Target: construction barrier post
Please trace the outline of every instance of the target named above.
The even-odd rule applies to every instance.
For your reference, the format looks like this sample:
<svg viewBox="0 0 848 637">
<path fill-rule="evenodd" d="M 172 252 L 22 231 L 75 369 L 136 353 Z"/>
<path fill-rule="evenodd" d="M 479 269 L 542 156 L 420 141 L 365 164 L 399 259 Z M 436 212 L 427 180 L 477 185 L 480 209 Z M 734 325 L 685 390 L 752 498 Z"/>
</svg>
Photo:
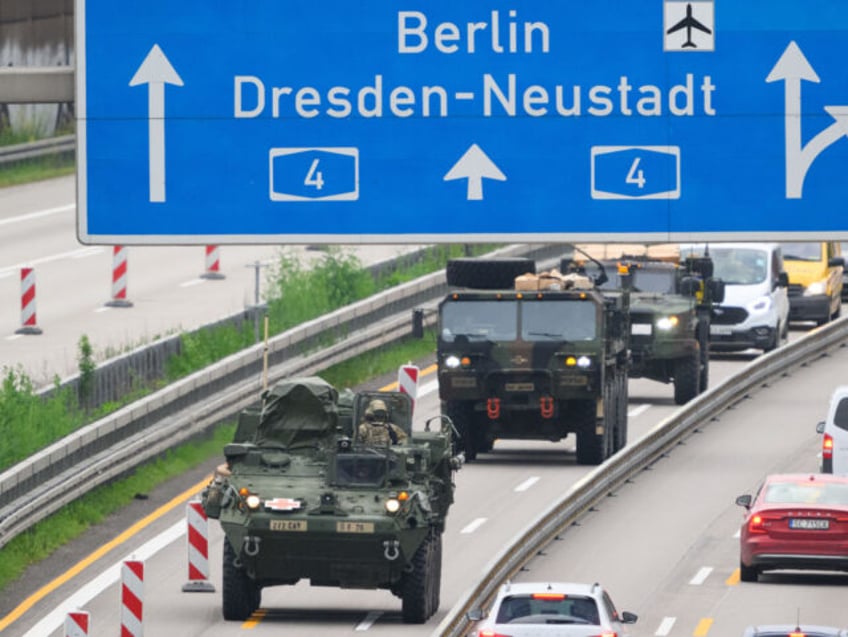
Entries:
<svg viewBox="0 0 848 637">
<path fill-rule="evenodd" d="M 37 326 L 36 311 L 36 298 L 35 275 L 34 267 L 22 267 L 21 272 L 21 327 L 15 331 L 18 334 L 23 334 L 34 335 L 41 334 L 42 330 Z"/>
<path fill-rule="evenodd" d="M 89 613 L 84 611 L 67 612 L 64 628 L 64 637 L 87 637 L 89 634 Z"/>
<path fill-rule="evenodd" d="M 409 395 L 412 400 L 412 410 L 414 414 L 415 403 L 417 398 L 418 387 L 419 368 L 411 363 L 400 367 L 398 371 L 398 387 L 400 391 Z"/>
<path fill-rule="evenodd" d="M 215 592 L 214 585 L 209 581 L 208 538 L 208 519 L 204 509 L 199 501 L 192 501 L 187 504 L 186 510 L 187 526 L 188 576 L 189 581 L 181 587 L 183 592 Z"/>
<path fill-rule="evenodd" d="M 111 300 L 104 305 L 111 307 L 119 307 L 123 308 L 132 307 L 133 305 L 127 298 L 127 247 L 115 245 L 113 249 L 112 280 Z"/>
<path fill-rule="evenodd" d="M 143 595 L 144 565 L 142 561 L 123 561 L 121 573 L 122 588 L 121 597 L 121 637 L 143 637 Z"/>
<path fill-rule="evenodd" d="M 216 245 L 207 245 L 205 248 L 205 272 L 199 277 L 206 279 L 217 280 L 226 278 L 224 274 L 220 272 L 220 247 Z"/>
</svg>

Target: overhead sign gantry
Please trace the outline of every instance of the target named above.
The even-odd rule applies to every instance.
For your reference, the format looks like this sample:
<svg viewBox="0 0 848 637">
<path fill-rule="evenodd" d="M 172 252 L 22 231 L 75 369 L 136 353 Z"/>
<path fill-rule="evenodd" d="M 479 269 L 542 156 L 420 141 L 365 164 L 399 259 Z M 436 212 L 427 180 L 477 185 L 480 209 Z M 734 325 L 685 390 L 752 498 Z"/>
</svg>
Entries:
<svg viewBox="0 0 848 637">
<path fill-rule="evenodd" d="M 653 2 L 523 0 L 519 2 L 429 0 L 423 3 L 335 0 L 246 0 L 238 4 L 192 0 L 116 4 L 103 0 L 77 0 L 78 232 L 83 243 L 222 243 L 627 240 L 848 236 L 843 203 L 848 195 L 848 64 L 848 4 L 841 0 L 660 0 Z"/>
</svg>

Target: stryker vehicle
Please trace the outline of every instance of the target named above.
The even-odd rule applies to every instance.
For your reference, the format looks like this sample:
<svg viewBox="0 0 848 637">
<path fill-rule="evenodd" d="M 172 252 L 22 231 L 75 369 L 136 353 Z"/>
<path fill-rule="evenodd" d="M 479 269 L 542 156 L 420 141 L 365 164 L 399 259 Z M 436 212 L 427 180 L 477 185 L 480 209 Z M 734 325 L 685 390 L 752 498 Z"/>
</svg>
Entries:
<svg viewBox="0 0 848 637">
<path fill-rule="evenodd" d="M 439 607 L 442 537 L 446 516 L 453 499 L 453 473 L 460 461 L 452 455 L 452 426 L 447 419 L 437 416 L 438 428 L 412 432 L 412 401 L 406 393 L 392 392 L 340 393 L 317 376 L 285 380 L 263 394 L 261 404 L 242 411 L 234 440 L 223 449 L 226 460 L 202 495 L 202 503 L 209 518 L 218 519 L 226 536 L 223 553 L 223 617 L 228 620 L 246 620 L 260 605 L 262 588 L 310 579 L 310 585 L 365 589 L 387 589 L 402 599 L 402 618 L 405 623 L 424 623 Z M 386 404 L 389 419 L 409 435 L 402 444 L 378 446 L 361 442 L 357 423 L 362 421 L 367 405 L 377 396 Z"/>
<path fill-rule="evenodd" d="M 681 258 L 677 245 L 576 245 L 574 259 L 580 264 L 580 254 L 592 261 L 600 261 L 611 274 L 601 287 L 604 292 L 620 289 L 621 283 L 614 272 L 616 263 L 628 263 L 632 278 L 630 310 L 631 332 L 631 366 L 628 373 L 631 378 L 646 378 L 665 383 L 673 383 L 675 404 L 684 404 L 706 390 L 708 385 L 709 367 L 710 320 L 713 304 L 721 302 L 724 296 L 722 281 L 713 278 L 713 265 L 709 256 Z M 583 267 L 591 271 L 599 266 L 583 262 Z"/>
<path fill-rule="evenodd" d="M 603 295 L 595 286 L 596 282 L 584 277 L 569 280 L 556 273 L 535 275 L 535 263 L 528 259 L 481 259 L 463 258 L 447 262 L 447 284 L 454 289 L 439 303 L 437 352 L 439 389 L 443 414 L 450 417 L 460 437 L 457 444 L 469 462 L 479 453 L 491 451 L 495 439 L 559 440 L 576 433 L 576 456 L 578 464 L 597 465 L 627 444 L 627 385 L 629 326 L 628 293 Z"/>
</svg>

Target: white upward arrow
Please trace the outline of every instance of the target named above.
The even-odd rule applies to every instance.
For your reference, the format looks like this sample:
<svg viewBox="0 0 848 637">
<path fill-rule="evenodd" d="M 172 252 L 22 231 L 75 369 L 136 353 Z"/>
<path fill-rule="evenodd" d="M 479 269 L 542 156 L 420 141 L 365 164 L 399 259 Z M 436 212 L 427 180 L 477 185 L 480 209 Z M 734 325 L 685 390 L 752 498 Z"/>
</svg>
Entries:
<svg viewBox="0 0 848 637">
<path fill-rule="evenodd" d="M 183 86 L 182 80 L 158 45 L 155 43 L 129 83 L 130 87 L 145 84 L 149 85 L 148 103 L 149 135 L 149 201 L 154 202 L 162 202 L 166 201 L 165 190 L 165 113 L 164 84 Z"/>
<path fill-rule="evenodd" d="M 468 179 L 467 194 L 467 200 L 483 200 L 482 183 L 483 178 L 495 179 L 501 181 L 506 181 L 506 177 L 494 163 L 477 144 L 473 144 L 447 173 L 444 177 L 445 181 L 461 179 Z"/>
<path fill-rule="evenodd" d="M 819 83 L 820 79 L 796 43 L 792 40 L 766 79 L 766 82 L 785 81 L 785 132 L 786 172 L 786 196 L 789 200 L 802 198 L 803 184 L 808 170 L 818 155 L 848 132 L 848 107 L 840 106 L 826 106 L 825 109 L 836 121 L 809 141 L 806 146 L 802 146 L 801 120 L 802 116 L 801 91 L 801 84 L 804 80 Z"/>
</svg>

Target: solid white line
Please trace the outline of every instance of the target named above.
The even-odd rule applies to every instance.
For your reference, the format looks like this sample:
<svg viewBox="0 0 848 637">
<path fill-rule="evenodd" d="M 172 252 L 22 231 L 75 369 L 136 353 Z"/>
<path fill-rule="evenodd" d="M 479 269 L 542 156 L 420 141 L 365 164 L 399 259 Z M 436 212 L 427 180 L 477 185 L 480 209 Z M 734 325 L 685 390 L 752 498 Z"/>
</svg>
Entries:
<svg viewBox="0 0 848 637">
<path fill-rule="evenodd" d="M 355 627 L 355 631 L 365 631 L 369 629 L 383 613 L 382 611 L 370 611 L 366 616 L 364 620 Z"/>
<path fill-rule="evenodd" d="M 42 637 L 62 628 L 66 613 L 82 608 L 98 595 L 119 581 L 123 561 L 130 559 L 144 561 L 150 558 L 162 549 L 186 534 L 186 520 L 181 520 L 146 543 L 133 553 L 125 557 L 104 571 L 94 579 L 57 605 L 53 611 L 47 615 L 24 635 L 24 637 Z"/>
<path fill-rule="evenodd" d="M 514 492 L 522 492 L 527 490 L 537 482 L 539 481 L 540 477 L 538 476 L 532 476 L 514 488 Z"/>
<path fill-rule="evenodd" d="M 100 313 L 110 311 L 112 308 L 109 306 L 105 306 L 97 308 L 93 311 L 96 313 Z"/>
<path fill-rule="evenodd" d="M 648 410 L 652 406 L 649 404 L 643 404 L 633 409 L 628 411 L 628 417 L 636 417 Z"/>
<path fill-rule="evenodd" d="M 76 209 L 76 204 L 68 204 L 61 206 L 42 210 L 35 212 L 4 219 L 0 219 L 0 226 L 19 222 L 23 222 L 55 214 Z"/>
<path fill-rule="evenodd" d="M 198 278 L 188 281 L 184 282 L 180 284 L 180 287 L 188 287 L 198 285 L 203 283 L 206 281 L 203 279 Z"/>
<path fill-rule="evenodd" d="M 659 637 L 663 637 L 667 636 L 670 632 L 676 621 L 676 617 L 665 617 L 660 624 L 656 632 L 655 631 L 655 636 Z"/>
<path fill-rule="evenodd" d="M 68 258 L 81 258 L 94 255 L 104 250 L 101 248 L 94 250 L 89 247 L 75 250 L 48 256 L 10 266 L 0 269 L 0 275 L 13 272 L 18 271 L 23 267 L 32 267 L 43 264 Z"/>
<path fill-rule="evenodd" d="M 24 336 L 23 334 L 14 334 L 6 337 L 4 338 L 9 341 L 10 341 L 18 339 Z"/>
<path fill-rule="evenodd" d="M 459 532 L 462 534 L 469 534 L 474 532 L 486 522 L 488 518 L 477 518 L 466 526 Z"/>
<path fill-rule="evenodd" d="M 711 567 L 702 567 L 698 572 L 689 582 L 690 585 L 702 585 L 709 576 L 714 569 Z"/>
<path fill-rule="evenodd" d="M 427 383 L 419 387 L 418 394 L 418 398 L 438 390 L 438 381 L 434 380 Z"/>
</svg>

